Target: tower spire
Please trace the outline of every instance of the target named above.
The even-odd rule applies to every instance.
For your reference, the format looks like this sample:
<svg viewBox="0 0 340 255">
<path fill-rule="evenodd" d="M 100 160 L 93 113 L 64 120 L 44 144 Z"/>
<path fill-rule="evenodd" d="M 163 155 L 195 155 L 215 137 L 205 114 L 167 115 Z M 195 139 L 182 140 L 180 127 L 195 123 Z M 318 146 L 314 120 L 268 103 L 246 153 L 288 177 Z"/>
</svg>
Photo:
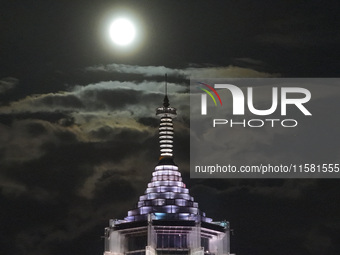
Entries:
<svg viewBox="0 0 340 255">
<path fill-rule="evenodd" d="M 163 102 L 163 106 L 165 107 L 169 107 L 170 103 L 169 105 L 169 100 L 167 94 L 167 74 L 165 74 L 165 96 Z"/>
<path fill-rule="evenodd" d="M 169 159 L 171 160 L 166 160 L 168 164 L 171 163 L 172 165 L 176 165 L 173 162 L 173 133 L 174 135 L 173 128 L 173 124 L 172 119 L 176 117 L 177 116 L 176 109 L 172 107 L 170 107 L 170 105 L 167 93 L 167 73 L 165 76 L 165 94 L 162 107 L 158 107 L 155 114 L 161 118 L 159 129 L 160 156 L 160 160 L 159 164 L 163 164 L 161 163 L 165 161 L 165 159 Z"/>
<path fill-rule="evenodd" d="M 167 96 L 167 74 L 165 74 L 165 96 Z"/>
</svg>

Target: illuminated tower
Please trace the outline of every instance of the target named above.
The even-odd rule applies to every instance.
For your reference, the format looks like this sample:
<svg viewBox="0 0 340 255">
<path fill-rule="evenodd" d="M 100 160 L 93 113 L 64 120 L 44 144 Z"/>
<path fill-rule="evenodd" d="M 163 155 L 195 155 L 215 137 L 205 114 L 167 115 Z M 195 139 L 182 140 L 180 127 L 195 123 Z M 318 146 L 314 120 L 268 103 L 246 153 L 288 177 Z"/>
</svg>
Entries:
<svg viewBox="0 0 340 255">
<path fill-rule="evenodd" d="M 147 255 L 160 254 L 164 255 L 183 254 L 201 255 L 205 254 L 210 255 L 226 255 L 230 254 L 229 223 L 225 221 L 218 222 L 214 222 L 209 218 L 198 208 L 198 204 L 190 194 L 182 180 L 178 167 L 174 162 L 173 157 L 173 137 L 174 133 L 172 120 L 177 116 L 176 109 L 170 106 L 166 92 L 162 107 L 157 108 L 156 113 L 161 119 L 159 129 L 160 155 L 159 161 L 152 174 L 152 178 L 148 185 L 144 195 L 140 196 L 135 208 L 129 211 L 127 216 L 123 220 L 111 219 L 109 223 L 109 227 L 105 228 L 105 250 L 104 255 L 120 255 L 124 254 L 139 255 Z"/>
</svg>

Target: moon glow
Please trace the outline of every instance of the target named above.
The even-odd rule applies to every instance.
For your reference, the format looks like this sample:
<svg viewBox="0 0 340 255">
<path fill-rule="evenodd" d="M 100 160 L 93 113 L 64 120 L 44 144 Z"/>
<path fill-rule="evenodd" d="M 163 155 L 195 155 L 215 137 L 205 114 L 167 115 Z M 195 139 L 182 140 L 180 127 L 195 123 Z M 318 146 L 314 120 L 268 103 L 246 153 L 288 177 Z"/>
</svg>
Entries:
<svg viewBox="0 0 340 255">
<path fill-rule="evenodd" d="M 123 46 L 124 46 L 128 45 L 134 41 L 136 34 L 136 30 L 134 24 L 129 20 L 125 18 L 119 18 L 115 20 L 114 20 L 110 27 L 110 36 L 113 42 L 118 45 Z"/>
</svg>

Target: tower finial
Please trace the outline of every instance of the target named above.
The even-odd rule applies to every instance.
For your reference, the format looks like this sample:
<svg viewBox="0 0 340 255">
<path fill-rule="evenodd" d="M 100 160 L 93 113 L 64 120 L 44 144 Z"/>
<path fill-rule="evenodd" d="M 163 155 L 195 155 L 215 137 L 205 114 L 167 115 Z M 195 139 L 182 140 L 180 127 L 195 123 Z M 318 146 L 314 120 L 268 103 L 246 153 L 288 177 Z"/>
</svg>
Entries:
<svg viewBox="0 0 340 255">
<path fill-rule="evenodd" d="M 167 72 L 165 75 L 165 96 L 167 96 Z"/>
<path fill-rule="evenodd" d="M 169 101 L 167 95 L 167 74 L 165 74 L 165 96 L 163 102 L 163 106 L 167 108 L 168 106 L 169 108 L 170 103 L 169 105 Z"/>
</svg>

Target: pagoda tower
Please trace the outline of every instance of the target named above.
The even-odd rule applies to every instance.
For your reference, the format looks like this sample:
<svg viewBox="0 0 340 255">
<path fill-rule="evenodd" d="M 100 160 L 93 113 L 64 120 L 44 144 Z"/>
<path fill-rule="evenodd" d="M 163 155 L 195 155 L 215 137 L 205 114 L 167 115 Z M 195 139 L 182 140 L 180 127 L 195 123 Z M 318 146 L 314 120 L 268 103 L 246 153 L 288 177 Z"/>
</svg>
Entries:
<svg viewBox="0 0 340 255">
<path fill-rule="evenodd" d="M 104 255 L 121 255 L 125 254 L 138 255 L 173 255 L 180 254 L 203 255 L 230 255 L 230 235 L 229 223 L 226 221 L 220 221 L 216 222 L 209 218 L 199 209 L 198 204 L 190 194 L 183 181 L 177 165 L 174 163 L 173 150 L 173 138 L 174 134 L 173 123 L 173 119 L 177 116 L 176 109 L 170 106 L 167 94 L 166 92 L 162 106 L 157 108 L 156 115 L 160 117 L 159 135 L 160 151 L 160 156 L 159 161 L 152 174 L 152 178 L 148 185 L 144 194 L 140 197 L 134 209 L 130 210 L 124 220 L 112 219 L 109 222 L 109 227 L 105 228 L 105 247 Z"/>
</svg>

